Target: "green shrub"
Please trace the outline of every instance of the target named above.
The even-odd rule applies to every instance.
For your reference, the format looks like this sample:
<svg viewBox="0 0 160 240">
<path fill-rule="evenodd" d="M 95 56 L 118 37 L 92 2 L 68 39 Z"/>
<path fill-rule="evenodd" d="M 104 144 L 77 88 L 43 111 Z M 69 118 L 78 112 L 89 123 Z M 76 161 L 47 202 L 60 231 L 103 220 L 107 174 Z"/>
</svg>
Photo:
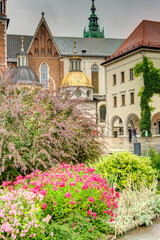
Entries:
<svg viewBox="0 0 160 240">
<path fill-rule="evenodd" d="M 151 163 L 152 167 L 160 172 L 160 153 L 157 149 L 156 151 L 156 148 L 150 148 L 148 154 L 151 160 Z M 158 179 L 160 179 L 160 174 L 159 172 Z"/>
<path fill-rule="evenodd" d="M 112 153 L 114 154 L 108 156 L 104 156 L 102 160 L 93 165 L 97 172 L 100 174 L 108 180 L 110 184 L 112 183 L 116 183 L 117 190 L 123 189 L 128 187 L 131 182 L 134 186 L 136 184 L 138 188 L 141 184 L 148 186 L 152 183 L 156 176 L 156 170 L 152 169 L 151 162 L 149 157 L 139 157 L 130 153 L 130 152 L 125 151 L 127 152 L 119 153 Z"/>
</svg>

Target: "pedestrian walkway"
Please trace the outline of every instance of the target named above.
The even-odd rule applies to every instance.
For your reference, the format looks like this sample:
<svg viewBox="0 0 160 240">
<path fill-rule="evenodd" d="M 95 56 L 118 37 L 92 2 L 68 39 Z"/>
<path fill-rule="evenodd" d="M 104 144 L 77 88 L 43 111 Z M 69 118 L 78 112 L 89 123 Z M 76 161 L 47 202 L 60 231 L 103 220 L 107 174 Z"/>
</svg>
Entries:
<svg viewBox="0 0 160 240">
<path fill-rule="evenodd" d="M 118 137 L 116 138 L 104 137 L 103 141 L 107 147 L 108 153 L 112 153 L 116 151 L 117 152 L 121 152 L 127 150 L 133 153 L 134 153 L 134 144 L 133 142 L 129 142 L 128 138 Z M 154 147 L 158 150 L 160 151 L 160 137 L 156 137 L 148 138 L 148 142 L 147 143 L 145 138 L 140 138 L 140 137 L 136 140 L 141 143 L 141 150 L 142 154 L 146 153 L 149 149 L 150 147 Z"/>
<path fill-rule="evenodd" d="M 160 240 L 160 220 L 156 220 L 158 221 L 154 221 L 154 224 L 147 227 L 146 226 L 142 227 L 140 227 L 129 232 L 127 234 L 120 238 L 117 239 L 122 240 Z"/>
</svg>

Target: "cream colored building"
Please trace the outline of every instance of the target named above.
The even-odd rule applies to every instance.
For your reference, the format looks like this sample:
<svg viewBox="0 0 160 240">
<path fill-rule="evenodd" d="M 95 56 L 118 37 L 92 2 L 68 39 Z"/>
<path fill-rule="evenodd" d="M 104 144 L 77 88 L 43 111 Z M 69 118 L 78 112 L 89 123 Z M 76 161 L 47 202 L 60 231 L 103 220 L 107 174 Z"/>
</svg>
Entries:
<svg viewBox="0 0 160 240">
<path fill-rule="evenodd" d="M 142 77 L 135 78 L 133 73 L 133 69 L 137 62 L 142 61 L 144 55 L 153 61 L 155 67 L 160 68 L 160 24 L 159 22 L 143 21 L 140 24 L 125 41 L 118 49 L 115 53 L 102 64 L 105 68 L 106 77 L 106 105 L 107 115 L 106 122 L 108 125 L 106 128 L 106 134 L 109 136 L 127 136 L 129 127 L 133 128 L 137 128 L 137 134 L 140 135 L 139 122 L 141 110 L 140 107 L 140 101 L 139 92 L 143 83 Z M 153 100 L 151 104 L 154 107 L 154 111 L 152 111 L 152 122 L 151 131 L 153 135 L 160 135 L 160 98 L 157 94 L 151 99 Z"/>
</svg>

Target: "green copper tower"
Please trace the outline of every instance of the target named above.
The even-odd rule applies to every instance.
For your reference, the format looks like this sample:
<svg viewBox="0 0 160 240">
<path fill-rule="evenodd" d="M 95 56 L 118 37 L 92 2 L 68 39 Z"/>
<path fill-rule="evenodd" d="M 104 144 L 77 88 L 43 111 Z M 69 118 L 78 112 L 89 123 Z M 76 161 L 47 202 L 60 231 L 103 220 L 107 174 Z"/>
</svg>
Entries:
<svg viewBox="0 0 160 240">
<path fill-rule="evenodd" d="M 90 30 L 86 31 L 86 27 L 85 26 L 83 34 L 84 38 L 104 38 L 104 29 L 103 27 L 101 31 L 100 32 L 100 27 L 98 23 L 98 18 L 96 14 L 95 13 L 96 10 L 94 2 L 96 0 L 91 0 L 92 2 L 91 10 L 92 14 L 90 16 L 88 20 L 89 20 L 89 29 Z"/>
</svg>

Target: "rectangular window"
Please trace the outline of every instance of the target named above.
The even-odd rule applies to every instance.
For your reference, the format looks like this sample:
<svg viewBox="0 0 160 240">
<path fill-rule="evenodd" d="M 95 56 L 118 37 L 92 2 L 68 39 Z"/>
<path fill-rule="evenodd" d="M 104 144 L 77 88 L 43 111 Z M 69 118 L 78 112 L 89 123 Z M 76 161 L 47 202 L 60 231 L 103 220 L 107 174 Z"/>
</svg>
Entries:
<svg viewBox="0 0 160 240">
<path fill-rule="evenodd" d="M 116 74 L 114 74 L 113 77 L 113 85 L 116 85 L 117 84 L 116 79 Z"/>
<path fill-rule="evenodd" d="M 122 106 L 125 106 L 125 95 L 121 95 L 122 99 Z"/>
<path fill-rule="evenodd" d="M 4 2 L 0 1 L 0 13 L 3 13 L 3 3 Z"/>
<path fill-rule="evenodd" d="M 121 72 L 121 83 L 124 83 L 125 81 L 125 77 L 124 72 Z"/>
<path fill-rule="evenodd" d="M 134 92 L 133 92 L 131 93 L 130 94 L 130 104 L 134 104 Z"/>
<path fill-rule="evenodd" d="M 131 68 L 130 71 L 130 80 L 133 80 L 134 78 L 133 68 Z"/>
<path fill-rule="evenodd" d="M 117 96 L 115 96 L 114 95 L 113 100 L 114 107 L 117 107 Z"/>
</svg>

